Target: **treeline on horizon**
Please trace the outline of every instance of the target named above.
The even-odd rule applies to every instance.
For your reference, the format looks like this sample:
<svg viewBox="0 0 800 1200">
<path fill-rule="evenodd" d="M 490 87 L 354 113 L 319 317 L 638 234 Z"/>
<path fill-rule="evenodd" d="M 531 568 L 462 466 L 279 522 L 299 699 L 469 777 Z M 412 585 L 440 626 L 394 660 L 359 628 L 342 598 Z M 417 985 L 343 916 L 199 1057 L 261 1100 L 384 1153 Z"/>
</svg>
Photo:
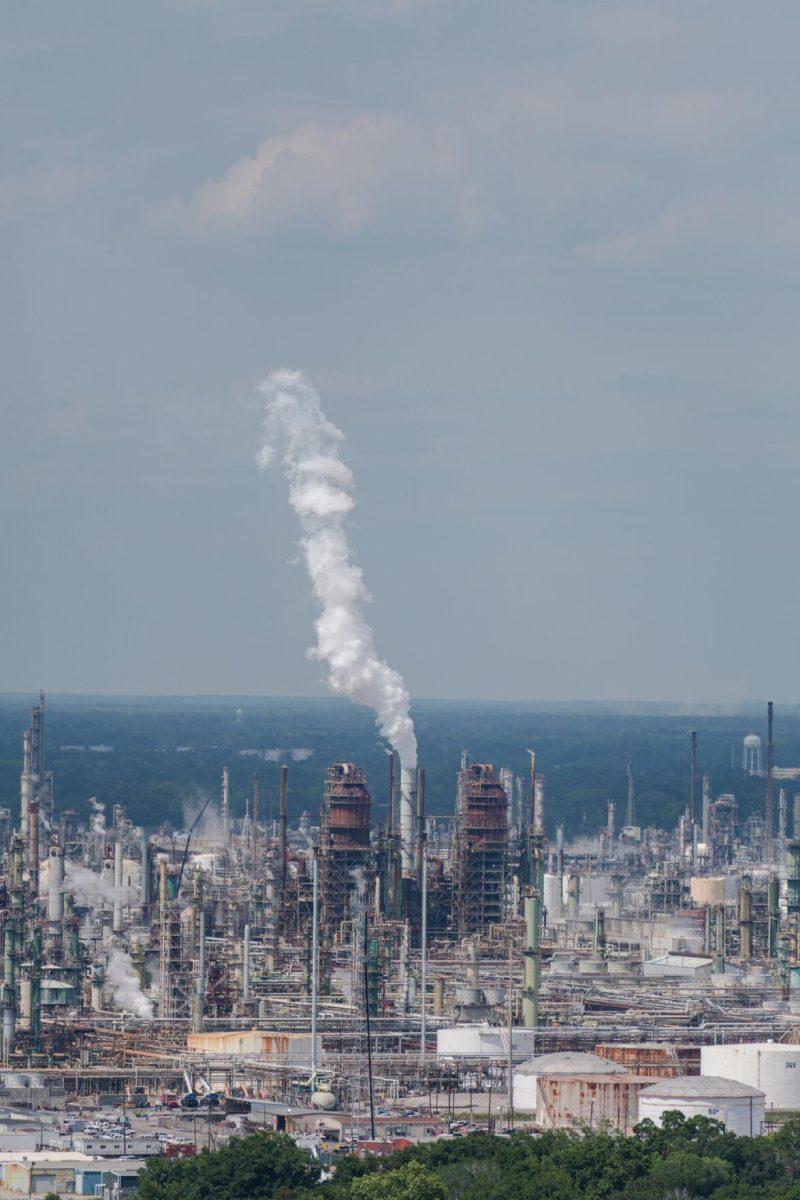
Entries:
<svg viewBox="0 0 800 1200">
<path fill-rule="evenodd" d="M 769 1136 L 743 1137 L 727 1132 L 719 1122 L 702 1117 L 687 1119 L 675 1112 L 665 1114 L 661 1129 L 648 1120 L 635 1127 L 632 1135 L 556 1131 L 535 1137 L 521 1132 L 502 1137 L 480 1133 L 418 1145 L 384 1158 L 342 1158 L 330 1181 L 322 1181 L 320 1165 L 286 1135 L 260 1131 L 244 1138 L 234 1137 L 223 1149 L 180 1160 L 152 1159 L 140 1175 L 138 1200 L 332 1200 L 575 1200 L 753 1200 L 800 1200 L 800 1123 L 793 1120 Z"/>
<path fill-rule="evenodd" d="M 229 765 L 233 814 L 243 815 L 256 771 L 260 779 L 261 813 L 267 821 L 276 813 L 278 764 L 239 751 L 281 751 L 289 769 L 289 812 L 294 819 L 304 810 L 317 820 L 326 769 L 334 761 L 354 761 L 365 770 L 373 799 L 373 824 L 384 823 L 387 797 L 387 756 L 370 711 L 335 698 L 322 700 L 59 698 L 47 699 L 47 761 L 55 776 L 56 807 L 87 815 L 91 796 L 110 808 L 119 803 L 137 825 L 183 827 L 184 817 L 211 793 L 218 794 L 222 766 Z M 594 833 L 605 821 L 607 800 L 614 800 L 622 823 L 626 793 L 626 764 L 630 759 L 634 771 L 638 820 L 643 825 L 673 826 L 687 801 L 689 789 L 689 730 L 698 730 L 698 773 L 710 772 L 714 794 L 734 792 L 741 820 L 763 805 L 764 781 L 748 777 L 741 769 L 741 741 L 746 732 L 760 732 L 758 711 L 694 715 L 645 705 L 629 711 L 602 705 L 578 706 L 426 702 L 414 705 L 421 764 L 426 767 L 428 812 L 446 817 L 453 814 L 461 752 L 467 750 L 472 761 L 488 761 L 528 778 L 528 747 L 536 751 L 538 768 L 545 776 L 546 824 L 550 833 L 561 822 L 569 835 Z M 0 804 L 18 813 L 22 731 L 28 726 L 31 698 L 0 698 Z M 776 765 L 800 765 L 800 712 L 778 707 L 775 721 Z M 302 761 L 292 761 L 291 751 L 311 754 Z M 236 723 L 236 707 L 243 707 L 242 724 Z M 90 746 L 112 746 L 112 751 L 91 751 Z"/>
</svg>

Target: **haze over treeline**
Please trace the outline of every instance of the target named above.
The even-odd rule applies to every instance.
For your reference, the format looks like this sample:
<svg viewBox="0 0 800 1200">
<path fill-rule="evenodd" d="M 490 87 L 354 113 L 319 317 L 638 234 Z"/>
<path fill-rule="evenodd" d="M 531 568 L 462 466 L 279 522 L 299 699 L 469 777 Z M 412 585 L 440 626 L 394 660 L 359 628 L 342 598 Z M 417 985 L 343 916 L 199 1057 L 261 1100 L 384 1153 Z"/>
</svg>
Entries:
<svg viewBox="0 0 800 1200">
<path fill-rule="evenodd" d="M 290 809 L 295 818 L 305 809 L 315 818 L 321 798 L 325 768 L 334 761 L 351 760 L 365 768 L 372 793 L 374 824 L 385 819 L 387 757 L 370 712 L 345 700 L 238 697 L 49 697 L 47 710 L 48 764 L 55 772 L 56 805 L 87 814 L 90 795 L 109 805 L 122 803 L 135 823 L 182 823 L 184 806 L 205 790 L 217 792 L 222 766 L 230 765 L 233 812 L 242 813 L 257 770 L 262 784 L 262 812 L 275 812 L 278 761 L 290 767 Z M 633 763 L 639 819 L 671 827 L 686 802 L 689 782 L 689 729 L 698 729 L 699 771 L 711 771 L 713 792 L 734 792 L 742 816 L 763 803 L 763 781 L 751 779 L 741 770 L 741 738 L 750 731 L 762 732 L 763 706 L 698 713 L 683 705 L 539 704 L 421 701 L 412 706 L 420 744 L 420 763 L 426 767 L 429 812 L 444 815 L 453 813 L 457 769 L 464 748 L 473 760 L 508 766 L 521 775 L 528 771 L 527 747 L 536 748 L 538 768 L 545 774 L 547 828 L 563 821 L 569 833 L 589 832 L 604 822 L 607 799 L 625 803 L 627 759 Z M 33 697 L 0 697 L 0 803 L 17 812 L 22 732 Z M 778 708 L 776 716 L 776 764 L 800 765 L 800 709 Z"/>
</svg>

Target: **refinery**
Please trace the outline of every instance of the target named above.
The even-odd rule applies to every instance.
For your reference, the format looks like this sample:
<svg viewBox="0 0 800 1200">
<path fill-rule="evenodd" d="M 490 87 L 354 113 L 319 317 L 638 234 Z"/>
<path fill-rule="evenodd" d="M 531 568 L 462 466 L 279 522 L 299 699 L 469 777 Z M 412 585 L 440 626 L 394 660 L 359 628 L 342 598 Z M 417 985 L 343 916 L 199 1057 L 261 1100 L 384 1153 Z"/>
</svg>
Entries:
<svg viewBox="0 0 800 1200">
<path fill-rule="evenodd" d="M 42 693 L 22 734 L 19 819 L 2 809 L 2 1049 L 0 1146 L 6 1152 L 30 1120 L 52 1119 L 51 1137 L 34 1136 L 40 1153 L 66 1154 L 62 1123 L 80 1111 L 80 1146 L 137 1155 L 189 1152 L 248 1125 L 283 1128 L 319 1151 L 336 1146 L 376 1147 L 482 1127 L 538 1130 L 579 1126 L 629 1131 L 638 1120 L 670 1110 L 715 1115 L 737 1133 L 759 1134 L 800 1104 L 800 799 L 788 791 L 800 769 L 774 762 L 772 704 L 766 712 L 766 745 L 750 734 L 742 747 L 742 773 L 763 782 L 763 811 L 740 821 L 735 794 L 715 794 L 696 733 L 688 732 L 684 810 L 676 829 L 642 828 L 637 820 L 635 772 L 628 765 L 625 805 L 608 804 L 606 821 L 593 837 L 572 843 L 546 816 L 546 770 L 531 750 L 526 775 L 461 755 L 451 815 L 427 813 L 425 768 L 402 769 L 389 753 L 385 779 L 368 780 L 357 764 L 343 761 L 327 767 L 318 810 L 291 819 L 291 768 L 274 765 L 280 799 L 276 819 L 264 819 L 257 775 L 246 797 L 232 797 L 228 769 L 186 830 L 136 828 L 120 806 L 108 814 L 96 800 L 88 823 L 54 805 L 58 782 L 47 767 L 45 698 Z M 96 1124 L 102 1111 L 115 1112 L 118 1125 Z"/>
</svg>

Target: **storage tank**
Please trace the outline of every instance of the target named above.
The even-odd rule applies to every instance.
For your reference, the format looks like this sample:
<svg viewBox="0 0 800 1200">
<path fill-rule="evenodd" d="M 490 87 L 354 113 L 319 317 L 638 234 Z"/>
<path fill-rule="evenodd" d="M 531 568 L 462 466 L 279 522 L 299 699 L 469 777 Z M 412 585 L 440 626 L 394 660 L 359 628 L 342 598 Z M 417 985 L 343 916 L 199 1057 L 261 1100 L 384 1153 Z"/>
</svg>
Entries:
<svg viewBox="0 0 800 1200">
<path fill-rule="evenodd" d="M 700 1075 L 665 1079 L 642 1090 L 639 1094 L 639 1121 L 648 1119 L 659 1125 L 665 1112 L 678 1111 L 686 1117 L 702 1116 L 721 1121 L 728 1130 L 738 1135 L 755 1136 L 762 1134 L 765 1117 L 765 1096 L 763 1092 L 738 1081 L 719 1077 Z"/>
<path fill-rule="evenodd" d="M 628 1075 L 625 1068 L 598 1055 L 585 1052 L 567 1051 L 540 1055 L 530 1059 L 513 1071 L 513 1107 L 520 1111 L 535 1112 L 537 1107 L 538 1077 L 554 1075 L 562 1076 L 611 1075 Z"/>
<path fill-rule="evenodd" d="M 735 1080 L 764 1092 L 768 1109 L 800 1110 L 800 1045 L 768 1042 L 764 1043 L 742 1043 L 701 1047 L 701 1075 L 718 1075 Z"/>
</svg>

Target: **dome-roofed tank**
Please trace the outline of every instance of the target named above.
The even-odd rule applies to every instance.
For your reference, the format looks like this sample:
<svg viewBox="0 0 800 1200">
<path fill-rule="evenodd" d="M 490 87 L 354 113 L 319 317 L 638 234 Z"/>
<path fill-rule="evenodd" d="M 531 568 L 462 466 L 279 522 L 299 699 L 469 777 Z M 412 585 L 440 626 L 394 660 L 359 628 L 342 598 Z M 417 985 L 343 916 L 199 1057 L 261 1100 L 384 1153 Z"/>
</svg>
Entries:
<svg viewBox="0 0 800 1200">
<path fill-rule="evenodd" d="M 765 1117 L 765 1092 L 734 1080 L 713 1076 L 684 1076 L 663 1079 L 642 1090 L 639 1095 L 639 1120 L 649 1119 L 660 1125 L 665 1112 L 678 1111 L 686 1117 L 705 1116 L 722 1122 L 731 1133 L 752 1137 L 762 1134 Z"/>
</svg>

